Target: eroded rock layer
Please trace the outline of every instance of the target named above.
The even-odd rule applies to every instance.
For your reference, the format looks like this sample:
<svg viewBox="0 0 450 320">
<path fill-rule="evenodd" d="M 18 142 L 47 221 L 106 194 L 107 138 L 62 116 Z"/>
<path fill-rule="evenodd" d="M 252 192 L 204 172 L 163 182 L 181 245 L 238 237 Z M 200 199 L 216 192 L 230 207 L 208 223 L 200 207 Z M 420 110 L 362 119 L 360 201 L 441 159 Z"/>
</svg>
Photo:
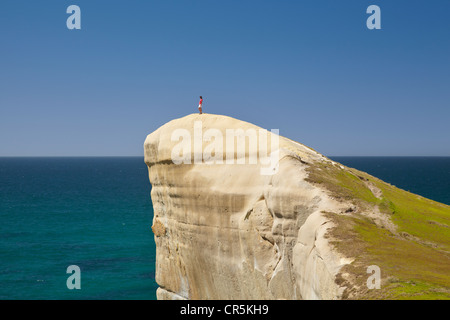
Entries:
<svg viewBox="0 0 450 320">
<path fill-rule="evenodd" d="M 336 284 L 335 278 L 341 267 L 349 262 L 332 249 L 325 235 L 332 224 L 323 213 L 348 209 L 348 204 L 333 199 L 323 190 L 305 180 L 307 176 L 306 168 L 312 162 L 331 161 L 310 148 L 280 136 L 277 149 L 271 142 L 276 136 L 268 131 L 268 155 L 276 155 L 276 165 L 271 174 L 261 174 L 268 166 L 261 156 L 256 163 L 249 163 L 252 152 L 259 152 L 260 145 L 255 151 L 248 138 L 245 154 L 240 153 L 237 146 L 233 152 L 234 163 L 226 163 L 226 156 L 231 156 L 225 138 L 229 129 L 262 130 L 254 125 L 225 116 L 205 114 L 194 114 L 167 123 L 148 136 L 144 145 L 146 162 L 152 187 L 151 196 L 154 209 L 153 229 L 156 245 L 156 280 L 159 286 L 157 293 L 158 299 L 340 299 L 344 288 Z M 180 154 L 181 136 L 191 138 L 192 142 L 183 157 L 192 160 L 175 164 L 173 159 Z M 212 139 L 208 133 L 209 128 L 217 142 L 219 131 L 223 137 L 223 161 L 219 161 L 217 143 L 215 152 L 211 152 Z M 204 139 L 201 148 L 194 140 L 194 136 L 200 133 Z M 242 164 L 237 161 L 243 157 L 247 160 Z"/>
</svg>

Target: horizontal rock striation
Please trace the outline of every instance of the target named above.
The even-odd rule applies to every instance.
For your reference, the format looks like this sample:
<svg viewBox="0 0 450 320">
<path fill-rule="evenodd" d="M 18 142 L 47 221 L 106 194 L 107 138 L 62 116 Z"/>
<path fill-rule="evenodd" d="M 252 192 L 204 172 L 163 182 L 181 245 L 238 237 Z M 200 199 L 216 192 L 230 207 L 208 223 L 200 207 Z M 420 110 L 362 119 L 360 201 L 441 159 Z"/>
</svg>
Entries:
<svg viewBox="0 0 450 320">
<path fill-rule="evenodd" d="M 144 145 L 146 162 L 152 187 L 151 195 L 154 209 L 153 229 L 156 243 L 156 280 L 159 286 L 157 293 L 158 299 L 339 299 L 344 289 L 336 284 L 335 277 L 342 266 L 349 262 L 332 249 L 324 235 L 332 224 L 321 212 L 336 211 L 348 206 L 331 198 L 320 188 L 306 181 L 306 167 L 310 161 L 330 161 L 322 155 L 303 145 L 279 136 L 277 150 L 270 144 L 275 135 L 267 130 L 267 155 L 278 153 L 272 174 L 262 174 L 261 169 L 268 168 L 267 161 L 237 163 L 240 156 L 237 143 L 233 152 L 234 164 L 226 163 L 226 155 L 230 155 L 230 150 L 226 150 L 220 159 L 209 163 L 204 159 L 205 149 L 214 141 L 204 142 L 201 148 L 195 147 L 192 141 L 189 154 L 190 162 L 175 164 L 173 152 L 181 142 L 176 133 L 180 129 L 187 130 L 192 140 L 200 123 L 203 134 L 209 129 L 219 130 L 225 138 L 228 129 L 263 130 L 254 125 L 225 116 L 204 114 L 188 116 L 169 122 L 148 136 Z M 244 158 L 248 158 L 252 149 L 248 140 Z"/>
</svg>

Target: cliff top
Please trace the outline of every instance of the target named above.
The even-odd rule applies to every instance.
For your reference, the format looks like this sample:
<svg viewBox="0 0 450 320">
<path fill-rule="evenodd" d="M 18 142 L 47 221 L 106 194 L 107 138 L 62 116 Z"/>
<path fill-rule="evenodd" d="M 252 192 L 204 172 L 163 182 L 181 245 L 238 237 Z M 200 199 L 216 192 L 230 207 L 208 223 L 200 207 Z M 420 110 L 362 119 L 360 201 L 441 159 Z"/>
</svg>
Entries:
<svg viewBox="0 0 450 320">
<path fill-rule="evenodd" d="M 149 167 L 152 183 L 158 191 L 162 203 L 174 201 L 173 197 L 160 193 L 170 184 L 177 184 L 181 178 L 189 182 L 182 188 L 194 188 L 201 181 L 203 193 L 212 192 L 211 197 L 220 203 L 220 197 L 242 197 L 242 206 L 233 209 L 243 222 L 251 217 L 256 208 L 251 199 L 258 196 L 259 185 L 264 186 L 264 199 L 273 218 L 289 216 L 290 211 L 301 223 L 320 208 L 320 213 L 333 223 L 333 227 L 328 229 L 325 237 L 336 252 L 352 261 L 341 268 L 334 281 L 346 289 L 342 297 L 385 299 L 450 299 L 450 207 L 398 188 L 366 173 L 333 161 L 309 147 L 249 123 L 226 116 L 210 114 L 191 114 L 184 117 L 170 121 L 149 135 L 145 142 L 145 161 Z M 371 265 L 380 266 L 384 284 L 380 290 L 368 290 L 366 285 L 367 269 Z M 268 191 L 286 194 L 275 207 L 269 203 Z M 174 182 L 165 182 L 169 169 L 180 173 Z M 297 199 L 308 197 L 311 192 L 310 201 L 290 207 Z M 307 206 L 305 218 L 299 218 L 298 208 Z M 200 210 L 207 204 L 199 206 L 195 200 L 190 200 L 189 205 Z M 241 223 L 223 220 L 218 226 L 231 222 L 230 229 Z M 172 188 L 169 194 L 180 198 L 179 189 Z M 263 171 L 266 165 L 270 167 L 272 171 Z M 223 210 L 232 208 L 225 204 Z M 266 232 L 262 237 L 271 238 Z M 187 171 L 179 171 L 185 166 Z M 320 205 L 313 205 L 316 200 Z M 254 206 L 246 209 L 249 204 Z M 321 195 L 318 190 L 327 196 Z"/>
</svg>

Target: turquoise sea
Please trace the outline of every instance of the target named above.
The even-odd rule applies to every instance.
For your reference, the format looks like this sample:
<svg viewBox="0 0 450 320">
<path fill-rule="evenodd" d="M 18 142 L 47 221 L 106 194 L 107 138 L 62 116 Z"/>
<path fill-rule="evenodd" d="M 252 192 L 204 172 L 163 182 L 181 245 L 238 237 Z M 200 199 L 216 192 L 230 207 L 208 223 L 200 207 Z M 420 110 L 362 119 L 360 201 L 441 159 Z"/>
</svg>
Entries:
<svg viewBox="0 0 450 320">
<path fill-rule="evenodd" d="M 156 284 L 154 280 L 155 250 L 153 235 L 150 228 L 153 216 L 147 170 L 142 157 L 68 158 L 6 158 L 0 158 L 0 299 L 155 299 Z M 330 157 L 335 161 L 365 171 L 399 187 L 450 205 L 450 157 Z M 81 271 L 81 289 L 69 290 L 65 284 L 69 275 L 65 272 L 69 265 L 78 265 Z"/>
<path fill-rule="evenodd" d="M 155 299 L 156 284 L 154 280 L 155 250 L 153 235 L 150 229 L 153 215 L 147 169 L 142 157 L 104 158 L 0 158 L 0 299 Z M 69 290 L 65 283 L 69 276 L 66 272 L 68 265 L 78 265 L 81 273 L 81 289 Z"/>
</svg>

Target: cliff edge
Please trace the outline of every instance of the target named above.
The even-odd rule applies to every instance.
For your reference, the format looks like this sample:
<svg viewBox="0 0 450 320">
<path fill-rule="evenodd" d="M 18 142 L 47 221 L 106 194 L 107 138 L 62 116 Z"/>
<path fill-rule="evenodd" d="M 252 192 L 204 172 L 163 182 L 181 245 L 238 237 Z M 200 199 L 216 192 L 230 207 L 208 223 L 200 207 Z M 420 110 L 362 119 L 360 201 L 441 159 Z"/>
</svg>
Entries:
<svg viewBox="0 0 450 320">
<path fill-rule="evenodd" d="M 208 114 L 192 114 L 169 122 L 147 136 L 144 144 L 145 160 L 148 167 L 154 213 L 152 229 L 155 235 L 157 299 L 329 299 L 390 298 L 395 299 L 421 297 L 450 299 L 450 236 L 449 231 L 450 207 L 399 189 L 365 173 L 335 162 L 308 147 L 246 122 L 225 116 Z"/>
</svg>

